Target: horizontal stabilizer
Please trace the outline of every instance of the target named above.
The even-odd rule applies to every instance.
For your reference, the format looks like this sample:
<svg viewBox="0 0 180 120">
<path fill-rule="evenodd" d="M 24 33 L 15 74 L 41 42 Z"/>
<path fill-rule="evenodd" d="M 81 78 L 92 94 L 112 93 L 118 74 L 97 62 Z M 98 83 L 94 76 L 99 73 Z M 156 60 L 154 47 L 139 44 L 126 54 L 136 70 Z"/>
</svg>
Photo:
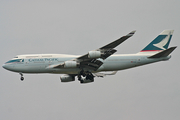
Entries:
<svg viewBox="0 0 180 120">
<path fill-rule="evenodd" d="M 176 50 L 177 45 L 176 47 L 172 47 L 170 48 L 160 52 L 156 54 L 149 57 L 147 58 L 154 58 L 167 57 L 175 48 Z"/>
</svg>

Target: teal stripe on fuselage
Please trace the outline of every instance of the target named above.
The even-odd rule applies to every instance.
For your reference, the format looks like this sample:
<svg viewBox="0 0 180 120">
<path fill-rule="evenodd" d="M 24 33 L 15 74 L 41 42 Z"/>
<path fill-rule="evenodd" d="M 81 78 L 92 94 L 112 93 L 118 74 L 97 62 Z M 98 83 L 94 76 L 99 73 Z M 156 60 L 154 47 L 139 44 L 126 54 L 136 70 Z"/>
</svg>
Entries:
<svg viewBox="0 0 180 120">
<path fill-rule="evenodd" d="M 5 64 L 9 63 L 13 63 L 22 62 L 25 60 L 23 59 L 13 59 L 15 60 L 11 60 L 5 63 Z"/>
</svg>

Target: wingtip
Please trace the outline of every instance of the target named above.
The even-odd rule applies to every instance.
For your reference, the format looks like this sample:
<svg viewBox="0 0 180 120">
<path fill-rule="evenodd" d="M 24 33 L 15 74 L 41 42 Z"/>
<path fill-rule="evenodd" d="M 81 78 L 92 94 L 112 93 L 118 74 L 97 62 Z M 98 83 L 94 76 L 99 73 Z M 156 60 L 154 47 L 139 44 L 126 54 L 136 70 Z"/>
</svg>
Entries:
<svg viewBox="0 0 180 120">
<path fill-rule="evenodd" d="M 178 47 L 176 46 L 172 47 L 175 49 Z"/>
<path fill-rule="evenodd" d="M 134 31 L 130 32 L 130 33 L 134 34 L 136 31 L 135 29 Z"/>
<path fill-rule="evenodd" d="M 137 31 L 135 30 L 131 32 L 127 35 L 130 36 L 135 35 L 133 34 Z"/>
</svg>

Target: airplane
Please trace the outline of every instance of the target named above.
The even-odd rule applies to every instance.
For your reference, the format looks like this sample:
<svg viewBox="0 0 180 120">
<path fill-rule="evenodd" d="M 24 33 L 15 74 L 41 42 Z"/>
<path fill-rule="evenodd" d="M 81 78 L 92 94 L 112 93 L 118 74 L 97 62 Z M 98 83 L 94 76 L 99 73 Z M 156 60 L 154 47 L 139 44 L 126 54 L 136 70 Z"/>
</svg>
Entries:
<svg viewBox="0 0 180 120">
<path fill-rule="evenodd" d="M 21 75 L 20 79 L 23 81 L 24 80 L 23 73 L 45 73 L 60 74 L 64 74 L 60 78 L 61 82 L 68 82 L 75 81 L 76 76 L 81 83 L 89 83 L 94 82 L 94 77 L 103 77 L 107 75 L 115 75 L 119 70 L 123 70 L 152 63 L 156 62 L 169 60 L 171 57 L 170 53 L 178 46 L 168 48 L 170 42 L 173 34 L 174 30 L 164 30 L 151 42 L 143 49 L 139 52 L 135 54 L 117 54 L 113 55 L 117 50 L 113 49 L 129 38 L 133 36 L 136 31 L 133 31 L 126 35 L 104 46 L 94 50 L 89 51 L 87 54 L 81 55 L 54 54 L 39 54 L 19 55 L 5 63 L 2 67 L 10 71 L 19 73 Z M 107 71 L 111 72 L 113 73 L 107 73 Z"/>
</svg>

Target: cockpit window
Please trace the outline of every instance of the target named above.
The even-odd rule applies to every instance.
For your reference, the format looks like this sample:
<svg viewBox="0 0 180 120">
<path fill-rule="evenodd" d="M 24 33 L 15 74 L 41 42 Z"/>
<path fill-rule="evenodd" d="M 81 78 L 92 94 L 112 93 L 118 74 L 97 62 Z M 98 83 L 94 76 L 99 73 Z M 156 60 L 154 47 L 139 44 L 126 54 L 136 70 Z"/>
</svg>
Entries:
<svg viewBox="0 0 180 120">
<path fill-rule="evenodd" d="M 17 56 L 13 58 L 18 58 L 18 56 Z"/>
<path fill-rule="evenodd" d="M 5 63 L 17 63 L 24 62 L 24 59 L 14 59 L 16 60 L 11 60 Z"/>
</svg>

